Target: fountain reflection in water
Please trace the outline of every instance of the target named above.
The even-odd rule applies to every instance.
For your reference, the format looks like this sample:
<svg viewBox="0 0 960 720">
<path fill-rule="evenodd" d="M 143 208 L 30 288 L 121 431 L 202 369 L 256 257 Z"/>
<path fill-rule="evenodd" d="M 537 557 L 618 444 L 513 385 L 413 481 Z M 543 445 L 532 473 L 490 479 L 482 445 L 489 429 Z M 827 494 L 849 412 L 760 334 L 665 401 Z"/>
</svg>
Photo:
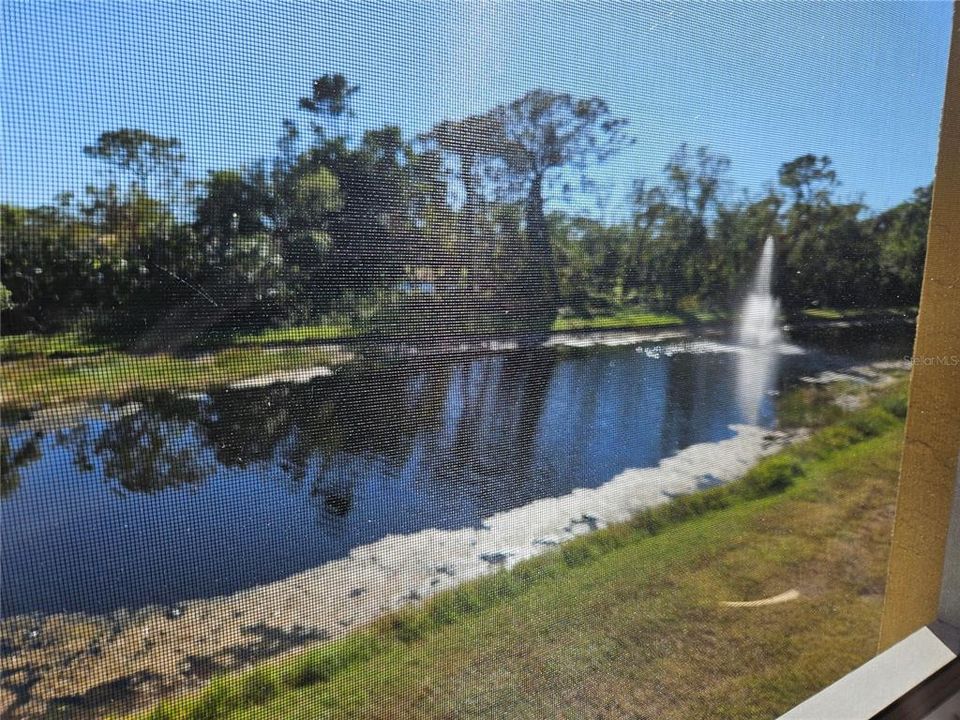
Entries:
<svg viewBox="0 0 960 720">
<path fill-rule="evenodd" d="M 750 291 L 743 306 L 738 327 L 737 340 L 742 349 L 739 358 L 737 374 L 738 401 L 746 421 L 755 424 L 759 422 L 764 401 L 772 389 L 772 384 L 776 376 L 780 353 L 785 349 L 781 328 L 778 321 L 779 303 L 772 293 L 772 279 L 775 254 L 775 244 L 772 236 L 766 239 Z"/>
</svg>

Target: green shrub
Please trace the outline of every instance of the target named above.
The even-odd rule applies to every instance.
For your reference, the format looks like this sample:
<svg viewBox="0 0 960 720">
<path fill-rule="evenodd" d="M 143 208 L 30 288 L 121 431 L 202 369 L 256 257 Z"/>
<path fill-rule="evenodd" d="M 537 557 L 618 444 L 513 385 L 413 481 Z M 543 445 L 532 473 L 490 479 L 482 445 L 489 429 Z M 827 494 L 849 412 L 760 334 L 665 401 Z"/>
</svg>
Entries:
<svg viewBox="0 0 960 720">
<path fill-rule="evenodd" d="M 328 657 L 329 676 L 339 672 L 352 665 L 367 660 L 380 650 L 380 642 L 368 633 L 364 633 L 356 636 L 349 636 L 324 646 L 318 650 Z"/>
<path fill-rule="evenodd" d="M 479 578 L 475 581 L 456 588 L 435 598 L 423 606 L 404 608 L 381 620 L 377 626 L 380 632 L 386 632 L 404 644 L 413 643 L 438 627 L 452 623 L 464 616 L 476 613 L 498 604 L 501 600 L 518 596 L 525 590 L 529 583 L 520 573 L 512 570 L 501 569 L 496 573 Z"/>
<path fill-rule="evenodd" d="M 347 637 L 307 651 L 287 662 L 279 672 L 280 680 L 284 685 L 295 688 L 328 681 L 352 664 L 366 660 L 376 652 L 377 642 L 367 633 L 354 637 Z"/>
<path fill-rule="evenodd" d="M 143 720 L 179 720 L 172 707 L 165 702 L 162 702 L 143 717 Z"/>
<path fill-rule="evenodd" d="M 665 527 L 665 522 L 663 518 L 652 509 L 646 508 L 635 515 L 632 519 L 627 522 L 642 535 L 653 536 L 659 533 Z"/>
<path fill-rule="evenodd" d="M 810 444 L 811 453 L 814 457 L 822 458 L 838 450 L 843 449 L 860 441 L 864 438 L 863 434 L 852 425 L 844 423 L 826 428 L 818 433 L 812 440 Z"/>
<path fill-rule="evenodd" d="M 575 540 L 566 543 L 561 546 L 561 555 L 564 562 L 568 567 L 575 567 L 586 564 L 596 558 L 599 553 L 597 549 L 590 543 L 579 540 Z"/>
<path fill-rule="evenodd" d="M 465 615 L 472 614 L 480 610 L 481 604 L 478 593 L 473 585 L 466 585 L 455 588 L 453 596 L 453 604 L 458 613 Z"/>
<path fill-rule="evenodd" d="M 520 579 L 510 570 L 501 570 L 480 580 L 478 590 L 482 608 L 490 607 L 504 599 L 515 597 L 522 593 L 525 588 Z"/>
<path fill-rule="evenodd" d="M 429 605 L 429 611 L 433 622 L 438 626 L 448 625 L 457 621 L 461 616 L 457 609 L 454 599 L 449 593 L 443 593 Z"/>
<path fill-rule="evenodd" d="M 713 511 L 728 507 L 730 503 L 730 492 L 728 488 L 719 487 L 680 496 L 672 499 L 670 503 L 655 511 L 669 523 L 677 523 L 691 518 L 698 517 Z"/>
<path fill-rule="evenodd" d="M 814 427 L 821 427 L 837 421 L 843 416 L 844 411 L 833 402 L 834 391 L 820 386 L 804 386 L 785 393 L 779 400 L 777 404 L 778 425 L 783 428 Z"/>
<path fill-rule="evenodd" d="M 749 498 L 758 498 L 782 492 L 792 486 L 797 479 L 803 476 L 804 470 L 798 459 L 789 455 L 779 455 L 763 460 L 753 468 L 743 477 L 740 487 L 742 494 Z"/>
<path fill-rule="evenodd" d="M 418 640 L 430 629 L 428 619 L 415 608 L 400 611 L 391 618 L 391 630 L 394 636 L 401 642 L 405 644 L 409 644 Z"/>
<path fill-rule="evenodd" d="M 562 570 L 562 564 L 556 561 L 555 553 L 550 553 L 543 555 L 535 556 L 524 561 L 516 566 L 513 571 L 521 582 L 527 587 L 543 580 L 557 576 Z"/>
<path fill-rule="evenodd" d="M 902 419 L 906 418 L 908 406 L 908 396 L 906 384 L 890 395 L 883 397 L 880 401 L 880 406 L 895 417 Z"/>
<path fill-rule="evenodd" d="M 310 650 L 292 660 L 281 670 L 281 677 L 284 685 L 294 688 L 298 688 L 329 680 L 329 669 L 321 653 L 317 650 Z"/>
<path fill-rule="evenodd" d="M 635 540 L 635 534 L 631 527 L 624 524 L 618 524 L 606 528 L 595 536 L 595 543 L 602 552 L 610 552 L 626 545 Z"/>
<path fill-rule="evenodd" d="M 875 437 L 885 432 L 891 428 L 897 423 L 897 419 L 888 411 L 880 407 L 871 407 L 858 412 L 849 418 L 847 424 L 854 428 L 865 437 Z"/>
<path fill-rule="evenodd" d="M 188 706 L 186 716 L 187 720 L 216 720 L 237 707 L 237 696 L 233 689 L 231 680 L 226 677 L 221 677 L 212 681 L 210 685 Z"/>
<path fill-rule="evenodd" d="M 276 696 L 279 690 L 279 680 L 276 673 L 268 668 L 262 667 L 254 670 L 241 677 L 238 690 L 239 706 L 242 707 L 253 704 L 259 704 L 267 701 Z"/>
</svg>

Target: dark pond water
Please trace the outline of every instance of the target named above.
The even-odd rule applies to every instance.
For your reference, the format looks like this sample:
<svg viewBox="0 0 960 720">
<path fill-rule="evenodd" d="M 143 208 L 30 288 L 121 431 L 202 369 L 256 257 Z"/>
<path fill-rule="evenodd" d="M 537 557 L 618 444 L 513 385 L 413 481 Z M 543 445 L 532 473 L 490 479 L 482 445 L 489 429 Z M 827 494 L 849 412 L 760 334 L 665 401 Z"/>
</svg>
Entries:
<svg viewBox="0 0 960 720">
<path fill-rule="evenodd" d="M 772 393 L 807 373 L 864 360 L 901 358 L 910 351 L 910 332 L 883 331 L 800 339 L 801 352 L 778 354 L 778 364 L 722 345 L 700 344 L 522 352 L 493 356 L 358 366 L 304 385 L 222 392 L 191 399 L 168 397 L 57 429 L 7 432 L 3 449 L 8 470 L 0 506 L 0 609 L 4 615 L 32 612 L 107 611 L 225 594 L 282 578 L 347 554 L 351 548 L 393 534 L 423 529 L 480 526 L 484 517 L 544 497 L 602 484 L 626 468 L 649 466 L 691 444 L 731 437 L 733 422 L 774 423 Z"/>
</svg>

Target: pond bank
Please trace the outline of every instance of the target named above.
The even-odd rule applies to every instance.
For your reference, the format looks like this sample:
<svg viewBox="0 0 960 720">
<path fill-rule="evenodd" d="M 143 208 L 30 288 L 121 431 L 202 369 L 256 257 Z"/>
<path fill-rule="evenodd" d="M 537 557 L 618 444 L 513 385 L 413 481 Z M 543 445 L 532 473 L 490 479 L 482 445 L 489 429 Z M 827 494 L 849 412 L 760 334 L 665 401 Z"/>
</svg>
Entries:
<svg viewBox="0 0 960 720">
<path fill-rule="evenodd" d="M 304 382 L 332 371 L 361 357 L 385 359 L 479 355 L 539 347 L 552 348 L 579 348 L 681 340 L 693 337 L 717 337 L 729 332 L 729 321 L 703 323 L 658 325 L 648 328 L 626 329 L 598 329 L 587 327 L 528 336 L 504 336 L 440 339 L 407 339 L 395 342 L 348 339 L 340 342 L 310 341 L 299 343 L 283 341 L 246 344 L 190 356 L 154 355 L 135 355 L 107 349 L 64 357 L 57 353 L 29 355 L 0 362 L 0 410 L 4 423 L 33 419 L 37 424 L 83 414 L 94 404 L 131 402 L 146 393 L 165 391 L 192 393 L 227 387 L 263 387 L 271 384 Z M 891 312 L 835 318 L 798 316 L 784 327 L 799 334 L 835 327 L 839 329 L 891 324 L 912 324 L 913 318 L 909 313 Z"/>
</svg>

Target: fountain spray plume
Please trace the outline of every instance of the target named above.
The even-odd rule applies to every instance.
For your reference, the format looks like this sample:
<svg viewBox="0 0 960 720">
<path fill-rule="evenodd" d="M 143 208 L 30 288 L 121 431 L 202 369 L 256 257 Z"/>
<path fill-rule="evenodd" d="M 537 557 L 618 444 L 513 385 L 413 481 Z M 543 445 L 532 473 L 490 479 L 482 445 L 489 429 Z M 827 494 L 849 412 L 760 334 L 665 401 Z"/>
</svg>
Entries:
<svg viewBox="0 0 960 720">
<path fill-rule="evenodd" d="M 770 235 L 765 242 L 760 260 L 756 270 L 751 288 L 742 309 L 738 331 L 738 339 L 741 344 L 759 347 L 778 345 L 782 339 L 779 323 L 779 302 L 771 293 L 775 245 L 774 238 Z"/>
</svg>

